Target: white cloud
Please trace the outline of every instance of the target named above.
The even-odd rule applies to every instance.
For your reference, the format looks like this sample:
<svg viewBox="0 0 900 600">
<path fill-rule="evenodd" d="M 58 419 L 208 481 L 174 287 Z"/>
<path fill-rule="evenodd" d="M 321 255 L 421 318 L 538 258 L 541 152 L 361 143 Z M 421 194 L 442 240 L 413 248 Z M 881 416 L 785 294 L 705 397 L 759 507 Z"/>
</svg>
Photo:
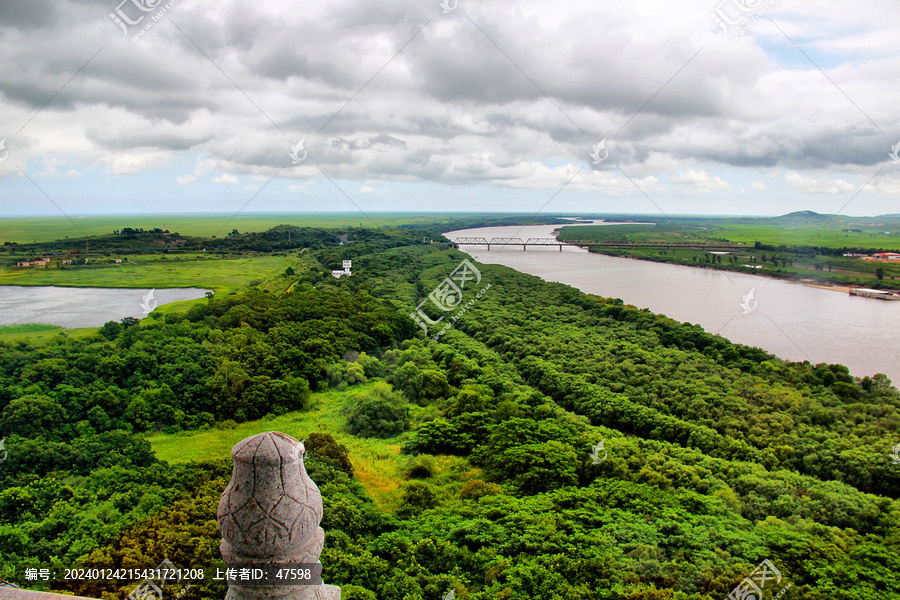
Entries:
<svg viewBox="0 0 900 600">
<path fill-rule="evenodd" d="M 861 186 L 856 186 L 841 179 L 835 180 L 818 180 L 805 176 L 793 171 L 789 171 L 785 173 L 784 179 L 787 185 L 805 194 L 840 194 L 858 189 Z"/>
<path fill-rule="evenodd" d="M 430 185 L 447 195 L 426 194 L 444 209 L 461 185 L 492 188 L 481 210 L 506 207 L 527 190 L 567 190 L 554 203 L 565 202 L 570 191 L 628 196 L 640 194 L 622 172 L 642 187 L 672 190 L 689 206 L 706 207 L 698 192 L 736 201 L 740 194 L 729 183 L 759 180 L 761 168 L 785 177 L 776 183 L 746 183 L 747 190 L 771 191 L 772 201 L 808 202 L 810 194 L 836 194 L 860 187 L 887 159 L 888 145 L 881 131 L 900 131 L 895 101 L 900 59 L 894 41 L 900 6 L 895 0 L 872 0 L 859 4 L 777 0 L 768 16 L 814 56 L 828 78 L 792 47 L 764 17 L 739 42 L 731 42 L 708 17 L 714 7 L 681 0 L 647 0 L 641 3 L 544 2 L 533 0 L 468 3 L 466 10 L 515 61 L 527 78 L 458 12 L 430 22 L 403 53 L 393 55 L 416 31 L 422 0 L 369 1 L 337 0 L 296 11 L 288 2 L 251 3 L 223 0 L 210 7 L 180 3 L 174 9 L 197 43 L 254 99 L 250 101 L 191 45 L 172 44 L 165 28 L 153 28 L 135 46 L 110 22 L 82 9 L 83 0 L 54 0 L 53 11 L 4 11 L 0 54 L 0 116 L 7 131 L 25 130 L 7 141 L 19 164 L 32 166 L 29 175 L 57 176 L 76 165 L 86 180 L 96 165 L 115 177 L 111 188 L 126 189 L 129 175 L 143 175 L 142 186 L 200 183 L 172 196 L 172 207 L 182 211 L 199 205 L 195 189 L 211 183 L 265 183 L 278 172 L 272 188 L 306 193 L 319 168 L 359 193 L 400 195 L 406 183 Z M 866 188 L 873 211 L 891 212 L 898 184 L 883 174 Z M 70 50 L 100 37 L 110 43 L 34 120 L 29 120 L 88 59 Z M 606 136 L 610 159 L 598 168 L 589 158 L 590 147 Z M 0 168 L 0 196 L 5 197 L 20 173 L 8 163 Z M 294 144 L 303 137 L 309 160 L 282 170 Z M 41 14 L 41 36 L 29 16 Z M 353 95 L 375 74 L 363 94 Z"/>
<path fill-rule="evenodd" d="M 235 184 L 239 183 L 238 177 L 231 175 L 227 173 L 223 173 L 220 177 L 213 178 L 211 181 L 214 183 Z"/>
<path fill-rule="evenodd" d="M 157 150 L 155 151 L 129 152 L 118 155 L 114 155 L 112 162 L 112 173 L 116 175 L 122 175 L 127 174 L 131 175 L 138 174 L 149 169 L 162 169 L 170 166 L 171 156 L 169 152 Z"/>
<path fill-rule="evenodd" d="M 695 186 L 698 190 L 706 192 L 717 190 L 725 190 L 731 188 L 730 184 L 717 176 L 710 176 L 703 170 L 696 171 L 692 169 L 675 175 L 672 179 L 673 183 L 691 185 Z"/>
</svg>

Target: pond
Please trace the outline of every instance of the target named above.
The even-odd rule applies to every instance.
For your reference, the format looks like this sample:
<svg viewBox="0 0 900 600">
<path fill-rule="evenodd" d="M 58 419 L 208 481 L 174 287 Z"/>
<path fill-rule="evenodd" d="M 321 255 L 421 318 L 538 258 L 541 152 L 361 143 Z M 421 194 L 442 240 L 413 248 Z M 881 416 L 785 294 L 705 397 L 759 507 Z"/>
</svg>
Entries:
<svg viewBox="0 0 900 600">
<path fill-rule="evenodd" d="M 126 317 L 144 318 L 157 306 L 174 302 L 202 298 L 210 290 L 195 288 L 143 289 L 99 288 L 42 286 L 0 286 L 0 325 L 35 323 L 59 325 L 67 328 L 98 327 L 109 321 L 118 321 Z"/>
</svg>

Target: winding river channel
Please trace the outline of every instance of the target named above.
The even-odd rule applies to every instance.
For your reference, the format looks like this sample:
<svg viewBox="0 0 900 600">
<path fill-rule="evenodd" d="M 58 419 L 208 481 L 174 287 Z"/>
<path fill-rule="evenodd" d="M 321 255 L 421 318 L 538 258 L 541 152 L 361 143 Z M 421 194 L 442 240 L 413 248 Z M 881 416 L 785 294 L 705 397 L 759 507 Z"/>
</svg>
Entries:
<svg viewBox="0 0 900 600">
<path fill-rule="evenodd" d="M 896 385 L 900 385 L 900 303 L 851 296 L 845 293 L 753 275 L 601 255 L 576 247 L 536 247 L 492 246 L 489 252 L 485 246 L 464 246 L 459 247 L 481 263 L 504 265 L 549 281 L 565 283 L 586 292 L 606 297 L 620 298 L 625 302 L 680 321 L 698 324 L 711 333 L 717 333 L 735 342 L 759 347 L 787 360 L 846 364 L 855 377 L 885 373 Z M 530 238 L 553 237 L 554 225 L 480 228 L 446 232 L 447 238 L 470 237 L 509 237 Z M 753 299 L 744 304 L 744 297 L 753 290 Z"/>
</svg>

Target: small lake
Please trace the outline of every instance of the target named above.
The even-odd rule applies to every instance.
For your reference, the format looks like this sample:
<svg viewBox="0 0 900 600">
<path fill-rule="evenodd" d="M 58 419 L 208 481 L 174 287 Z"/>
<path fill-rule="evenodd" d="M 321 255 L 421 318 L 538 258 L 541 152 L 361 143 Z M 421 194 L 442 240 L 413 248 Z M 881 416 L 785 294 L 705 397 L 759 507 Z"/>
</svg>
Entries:
<svg viewBox="0 0 900 600">
<path fill-rule="evenodd" d="M 195 288 L 154 289 L 152 298 L 148 296 L 152 289 L 95 288 L 42 286 L 0 286 L 0 325 L 35 323 L 59 325 L 66 328 L 99 327 L 108 321 L 118 321 L 126 317 L 145 318 L 149 313 L 148 309 L 174 302 L 202 298 L 208 290 Z"/>
<path fill-rule="evenodd" d="M 546 280 L 564 283 L 586 292 L 623 301 L 675 319 L 701 325 L 708 332 L 721 335 L 735 342 L 762 348 L 782 358 L 794 361 L 838 363 L 848 366 L 852 374 L 860 377 L 882 372 L 900 387 L 900 303 L 852 296 L 848 294 L 755 275 L 593 254 L 579 247 L 529 247 L 524 253 L 520 246 L 469 246 L 459 248 L 482 263 L 501 264 Z M 555 225 L 481 228 L 447 232 L 447 238 L 470 237 L 549 238 Z M 753 298 L 746 298 L 752 290 Z"/>
</svg>

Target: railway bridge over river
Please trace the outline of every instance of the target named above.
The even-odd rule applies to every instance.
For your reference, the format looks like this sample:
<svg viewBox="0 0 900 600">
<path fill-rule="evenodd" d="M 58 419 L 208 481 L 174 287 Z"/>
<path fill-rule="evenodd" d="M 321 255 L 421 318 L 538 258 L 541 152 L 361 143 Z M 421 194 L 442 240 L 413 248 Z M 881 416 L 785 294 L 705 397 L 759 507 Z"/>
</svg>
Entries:
<svg viewBox="0 0 900 600">
<path fill-rule="evenodd" d="M 488 251 L 494 246 L 521 246 L 524 252 L 528 246 L 558 247 L 561 253 L 563 246 L 625 248 L 634 249 L 643 247 L 667 249 L 685 249 L 726 251 L 747 249 L 747 246 L 731 243 L 687 242 L 640 242 L 624 240 L 607 241 L 589 240 L 575 240 L 561 241 L 555 238 L 493 238 L 489 239 L 482 237 L 460 237 L 453 241 L 458 246 L 465 245 L 486 246 Z"/>
</svg>

